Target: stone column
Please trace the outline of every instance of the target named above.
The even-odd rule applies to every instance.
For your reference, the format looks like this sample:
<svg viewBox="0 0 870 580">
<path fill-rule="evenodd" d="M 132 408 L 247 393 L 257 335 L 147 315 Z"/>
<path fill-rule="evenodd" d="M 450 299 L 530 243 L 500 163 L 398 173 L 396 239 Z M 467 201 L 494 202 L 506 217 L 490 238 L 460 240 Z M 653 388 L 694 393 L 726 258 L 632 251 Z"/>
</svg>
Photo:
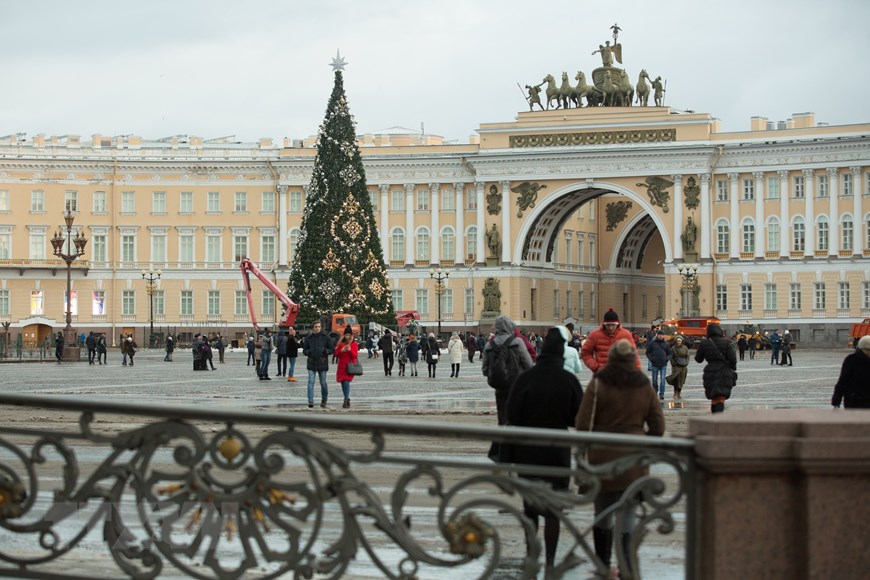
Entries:
<svg viewBox="0 0 870 580">
<path fill-rule="evenodd" d="M 286 267 L 288 264 L 288 245 L 287 241 L 288 227 L 287 221 L 288 203 L 288 185 L 277 185 L 278 203 L 278 232 L 276 242 L 278 245 L 278 265 Z"/>
<path fill-rule="evenodd" d="M 755 211 L 756 233 L 756 240 L 754 256 L 758 259 L 763 258 L 766 250 L 766 227 L 764 215 L 764 172 L 753 172 L 755 196 Z"/>
<path fill-rule="evenodd" d="M 476 190 L 475 194 L 477 199 L 476 219 L 477 217 L 477 262 L 481 263 L 485 263 L 486 259 L 486 255 L 484 251 L 486 230 L 485 221 L 485 211 L 484 198 L 485 182 L 476 182 Z"/>
<path fill-rule="evenodd" d="M 438 183 L 429 183 L 430 192 L 431 214 L 431 227 L 432 231 L 430 247 L 430 263 L 435 264 L 440 264 L 440 241 L 441 237 L 440 232 L 439 197 L 440 188 Z"/>
<path fill-rule="evenodd" d="M 673 218 L 673 234 L 672 236 L 673 258 L 679 260 L 683 258 L 683 252 L 681 236 L 683 229 L 683 205 L 682 182 L 682 175 L 678 174 L 672 176 L 674 187 L 673 209 L 674 213 Z"/>
<path fill-rule="evenodd" d="M 385 258 L 385 262 L 389 265 L 391 257 L 390 237 L 389 216 L 389 200 L 390 184 L 382 184 L 379 186 L 380 196 L 380 223 L 379 230 L 381 241 L 382 250 Z"/>
<path fill-rule="evenodd" d="M 830 195 L 829 200 L 830 205 L 829 218 L 829 230 L 830 234 L 829 245 L 829 256 L 838 256 L 840 247 L 839 220 L 840 218 L 838 205 L 839 189 L 839 184 L 838 180 L 839 174 L 837 168 L 828 168 L 829 182 L 829 191 Z"/>
<path fill-rule="evenodd" d="M 465 244 L 464 229 L 464 184 L 455 182 L 454 187 L 455 193 L 454 198 L 456 217 L 455 215 L 456 225 L 456 254 L 458 262 L 464 264 L 467 257 Z"/>
<path fill-rule="evenodd" d="M 849 169 L 852 175 L 853 187 L 853 256 L 863 256 L 864 247 L 862 234 L 863 228 L 862 201 L 864 183 L 863 184 L 861 167 L 850 167 Z"/>
<path fill-rule="evenodd" d="M 405 265 L 414 265 L 415 261 L 415 256 L 414 205 L 415 184 L 404 184 L 406 200 L 405 198 L 405 220 L 406 226 Z"/>
<path fill-rule="evenodd" d="M 780 231 L 780 257 L 788 257 L 790 253 L 789 235 L 790 225 L 788 206 L 789 191 L 788 171 L 783 171 L 777 172 L 780 179 L 780 222 L 781 226 Z"/>
<path fill-rule="evenodd" d="M 803 169 L 805 193 L 805 215 L 806 223 L 805 246 L 804 257 L 813 257 L 815 250 L 815 224 L 814 201 L 814 171 L 811 169 Z"/>
<path fill-rule="evenodd" d="M 700 256 L 701 260 L 709 260 L 711 256 L 711 233 L 712 225 L 710 221 L 711 217 L 710 202 L 710 185 L 711 175 L 706 173 L 699 176 L 701 184 L 700 203 L 701 222 L 698 226 L 700 234 Z"/>
<path fill-rule="evenodd" d="M 501 181 L 502 193 L 502 212 L 501 216 L 502 226 L 501 238 L 502 242 L 501 247 L 501 263 L 511 263 L 511 256 L 512 244 L 510 214 L 511 214 L 510 195 L 510 181 Z"/>
<path fill-rule="evenodd" d="M 738 179 L 739 175 L 736 173 L 729 173 L 729 198 L 730 214 L 729 218 L 730 224 L 730 233 L 729 258 L 734 259 L 738 259 L 741 246 L 742 231 L 742 227 L 739 221 L 739 210 L 738 206 L 739 200 Z"/>
</svg>

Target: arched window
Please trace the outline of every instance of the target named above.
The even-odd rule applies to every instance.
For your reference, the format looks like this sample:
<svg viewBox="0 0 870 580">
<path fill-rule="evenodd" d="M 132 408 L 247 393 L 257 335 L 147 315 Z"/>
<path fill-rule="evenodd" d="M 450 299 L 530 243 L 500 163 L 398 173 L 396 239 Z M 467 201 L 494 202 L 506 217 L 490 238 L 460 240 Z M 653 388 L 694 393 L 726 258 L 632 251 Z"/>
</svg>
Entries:
<svg viewBox="0 0 870 580">
<path fill-rule="evenodd" d="M 292 264 L 295 259 L 301 231 L 299 228 L 292 228 L 288 234 L 288 263 Z"/>
<path fill-rule="evenodd" d="M 828 251 L 829 247 L 829 238 L 830 234 L 828 217 L 823 215 L 818 217 L 816 221 L 817 243 L 817 249 L 820 251 Z"/>
<path fill-rule="evenodd" d="M 716 252 L 722 254 L 726 254 L 729 252 L 730 242 L 730 231 L 728 221 L 724 219 L 721 219 L 716 222 L 717 246 Z"/>
<path fill-rule="evenodd" d="M 792 251 L 799 252 L 803 252 L 805 249 L 805 224 L 804 219 L 800 216 L 796 216 L 792 221 Z"/>
<path fill-rule="evenodd" d="M 420 261 L 426 261 L 430 259 L 430 233 L 428 228 L 422 227 L 417 229 L 416 234 L 416 251 L 415 260 Z"/>
<path fill-rule="evenodd" d="M 756 244 L 755 231 L 755 226 L 753 218 L 745 218 L 742 223 L 742 252 L 749 253 L 754 253 Z"/>
<path fill-rule="evenodd" d="M 769 217 L 766 223 L 767 231 L 767 250 L 773 252 L 780 252 L 780 223 L 778 217 Z"/>
<path fill-rule="evenodd" d="M 456 243 L 455 236 L 455 231 L 451 226 L 447 226 L 441 229 L 441 259 L 448 262 L 453 262 L 456 258 L 456 254 L 455 247 Z"/>
<path fill-rule="evenodd" d="M 401 227 L 396 227 L 391 230 L 390 236 L 391 240 L 391 249 L 390 260 L 404 263 L 405 257 L 405 236 L 404 231 Z"/>
<path fill-rule="evenodd" d="M 478 231 L 476 226 L 469 226 L 466 231 L 466 259 L 470 261 L 477 261 L 477 245 Z"/>
<path fill-rule="evenodd" d="M 840 228 L 841 230 L 841 249 L 847 251 L 852 251 L 854 244 L 853 245 L 854 235 L 854 223 L 851 214 L 844 214 L 841 220 Z"/>
</svg>

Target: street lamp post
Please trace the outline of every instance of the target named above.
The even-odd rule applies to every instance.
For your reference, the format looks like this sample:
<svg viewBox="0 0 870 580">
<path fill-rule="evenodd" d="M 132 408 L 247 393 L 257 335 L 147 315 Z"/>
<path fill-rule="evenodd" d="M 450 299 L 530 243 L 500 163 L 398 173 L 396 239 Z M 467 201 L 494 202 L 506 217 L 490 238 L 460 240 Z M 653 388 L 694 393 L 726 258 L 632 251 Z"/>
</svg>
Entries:
<svg viewBox="0 0 870 580">
<path fill-rule="evenodd" d="M 682 278 L 681 289 L 681 315 L 686 317 L 699 315 L 699 309 L 696 305 L 698 298 L 700 287 L 697 274 L 698 265 L 679 265 L 678 270 Z"/>
<path fill-rule="evenodd" d="M 84 255 L 87 238 L 80 232 L 73 239 L 72 230 L 75 217 L 68 209 L 64 217 L 66 227 L 66 237 L 59 228 L 51 241 L 54 255 L 60 258 L 66 263 L 67 269 L 66 300 L 66 325 L 63 332 L 64 336 L 64 348 L 63 359 L 69 361 L 78 358 L 79 349 L 75 346 L 75 331 L 71 326 L 71 264 L 78 258 Z M 64 252 L 64 244 L 66 244 L 66 252 Z M 71 248 L 75 244 L 75 249 Z"/>
<path fill-rule="evenodd" d="M 146 291 L 149 296 L 149 310 L 150 332 L 148 340 L 149 348 L 153 347 L 154 335 L 154 319 L 153 306 L 154 296 L 157 290 L 157 286 L 155 281 L 160 279 L 162 273 L 159 269 L 156 271 L 150 268 L 147 272 L 144 268 L 141 272 L 142 279 L 147 281 L 146 287 Z"/>
<path fill-rule="evenodd" d="M 437 329 L 439 340 L 441 333 L 441 297 L 445 290 L 445 280 L 449 277 L 449 273 L 439 268 L 437 270 L 431 269 L 429 270 L 430 278 L 435 281 L 435 291 L 437 298 Z"/>
</svg>

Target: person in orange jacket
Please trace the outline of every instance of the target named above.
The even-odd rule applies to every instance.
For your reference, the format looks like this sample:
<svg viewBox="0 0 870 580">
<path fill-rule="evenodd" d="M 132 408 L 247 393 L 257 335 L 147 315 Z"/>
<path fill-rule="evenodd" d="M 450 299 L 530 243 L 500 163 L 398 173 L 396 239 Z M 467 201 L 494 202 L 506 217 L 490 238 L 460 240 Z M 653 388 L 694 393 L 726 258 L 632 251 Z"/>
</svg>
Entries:
<svg viewBox="0 0 870 580">
<path fill-rule="evenodd" d="M 612 345 L 622 338 L 634 344 L 631 332 L 621 326 L 617 313 L 611 307 L 604 315 L 601 327 L 591 332 L 583 344 L 580 354 L 584 363 L 593 373 L 597 373 L 607 363 L 609 351 Z M 637 367 L 641 369 L 639 356 L 636 360 Z"/>
</svg>

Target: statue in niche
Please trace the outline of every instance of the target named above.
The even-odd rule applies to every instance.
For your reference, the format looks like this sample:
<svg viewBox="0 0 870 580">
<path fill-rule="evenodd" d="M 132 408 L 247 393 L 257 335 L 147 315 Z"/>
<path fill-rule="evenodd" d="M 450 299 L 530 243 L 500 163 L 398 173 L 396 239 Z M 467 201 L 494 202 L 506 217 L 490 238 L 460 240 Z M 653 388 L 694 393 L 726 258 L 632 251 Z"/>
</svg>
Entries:
<svg viewBox="0 0 870 580">
<path fill-rule="evenodd" d="M 637 186 L 646 188 L 652 205 L 661 207 L 664 213 L 668 213 L 669 209 L 668 210 L 669 193 L 666 188 L 673 186 L 673 182 L 665 178 L 654 176 L 646 178 L 645 183 L 636 183 Z"/>
<path fill-rule="evenodd" d="M 623 201 L 607 203 L 605 210 L 607 224 L 606 231 L 612 231 L 616 229 L 616 226 L 626 218 L 628 211 L 634 204 L 630 201 Z"/>
<path fill-rule="evenodd" d="M 697 236 L 697 227 L 690 215 L 689 217 L 683 233 L 681 234 L 681 238 L 684 254 L 694 254 L 694 249 Z"/>
<path fill-rule="evenodd" d="M 495 224 L 493 224 L 490 230 L 486 231 L 486 241 L 490 254 L 490 258 L 500 258 L 501 252 L 501 242 L 500 235 Z"/>
<path fill-rule="evenodd" d="M 694 176 L 690 176 L 684 189 L 685 205 L 688 209 L 693 210 L 698 207 L 700 200 L 700 188 L 697 184 L 696 180 Z"/>
<path fill-rule="evenodd" d="M 516 202 L 518 209 L 517 217 L 522 218 L 524 211 L 535 206 L 539 190 L 548 187 L 537 183 L 531 183 L 527 181 L 511 188 L 511 191 L 518 194 Z"/>
<path fill-rule="evenodd" d="M 496 313 L 500 312 L 501 293 L 499 286 L 499 282 L 495 277 L 490 277 L 485 280 L 484 287 L 482 291 L 484 302 L 483 312 Z"/>
<path fill-rule="evenodd" d="M 496 185 L 490 185 L 489 192 L 486 197 L 487 209 L 488 214 L 494 216 L 499 214 L 501 210 L 501 196 Z"/>
</svg>

